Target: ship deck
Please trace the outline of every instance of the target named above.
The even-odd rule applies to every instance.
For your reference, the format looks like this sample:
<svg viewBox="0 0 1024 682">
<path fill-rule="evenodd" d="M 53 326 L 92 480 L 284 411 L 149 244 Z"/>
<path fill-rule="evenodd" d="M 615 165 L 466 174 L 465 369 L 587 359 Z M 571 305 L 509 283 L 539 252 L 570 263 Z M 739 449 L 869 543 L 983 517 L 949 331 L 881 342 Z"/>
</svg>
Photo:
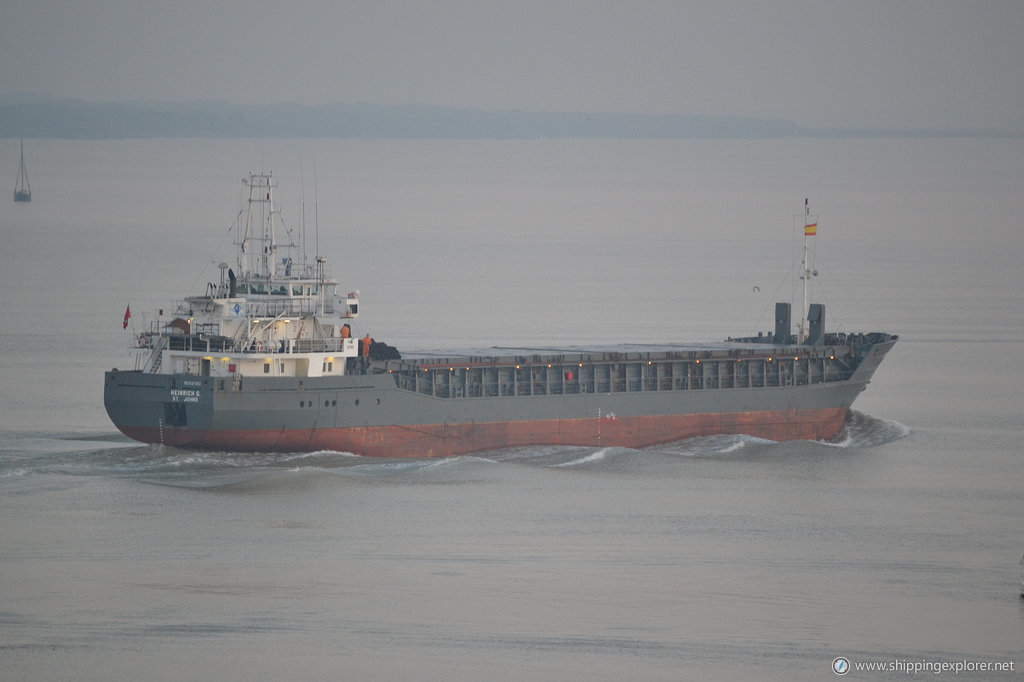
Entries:
<svg viewBox="0 0 1024 682">
<path fill-rule="evenodd" d="M 681 354 L 688 357 L 692 353 L 730 354 L 737 351 L 770 354 L 792 346 L 761 343 L 752 343 L 732 341 L 715 342 L 701 342 L 642 344 L 568 345 L 551 346 L 547 345 L 503 346 L 451 349 L 402 351 L 402 360 L 419 364 L 460 364 L 461 360 L 472 364 L 496 362 L 508 362 L 518 358 L 558 358 L 569 361 L 579 358 L 601 359 L 614 357 L 622 359 L 645 359 L 653 357 L 677 357 Z"/>
<path fill-rule="evenodd" d="M 754 388 L 835 382 L 849 380 L 863 355 L 851 347 L 828 345 L 803 346 L 775 344 L 763 337 L 707 343 L 627 344 L 584 346 L 514 346 L 403 353 L 401 358 L 374 362 L 370 372 L 394 374 L 398 388 L 439 398 L 485 397 L 607 392 L 637 392 L 718 388 Z"/>
</svg>

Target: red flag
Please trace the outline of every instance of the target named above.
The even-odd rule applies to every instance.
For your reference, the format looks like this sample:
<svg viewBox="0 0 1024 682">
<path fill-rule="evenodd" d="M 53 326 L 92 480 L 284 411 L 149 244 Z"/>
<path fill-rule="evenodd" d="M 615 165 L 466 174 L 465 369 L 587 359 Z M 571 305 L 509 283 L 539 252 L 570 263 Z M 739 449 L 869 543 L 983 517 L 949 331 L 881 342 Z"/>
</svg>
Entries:
<svg viewBox="0 0 1024 682">
<path fill-rule="evenodd" d="M 130 309 L 130 305 L 127 305 L 123 321 L 123 329 L 127 328 L 129 321 L 131 317 Z"/>
</svg>

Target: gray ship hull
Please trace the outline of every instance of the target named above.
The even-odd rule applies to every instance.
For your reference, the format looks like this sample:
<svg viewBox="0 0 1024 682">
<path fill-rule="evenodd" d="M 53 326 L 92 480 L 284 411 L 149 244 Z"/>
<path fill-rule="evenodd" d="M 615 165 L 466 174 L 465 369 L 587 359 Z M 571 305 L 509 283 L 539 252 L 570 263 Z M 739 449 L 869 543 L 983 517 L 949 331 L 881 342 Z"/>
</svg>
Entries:
<svg viewBox="0 0 1024 682">
<path fill-rule="evenodd" d="M 548 444 L 564 445 L 644 447 L 701 435 L 739 433 L 776 440 L 831 439 L 839 432 L 850 406 L 896 341 L 895 335 L 873 334 L 852 342 L 811 348 L 745 343 L 590 351 L 575 349 L 517 349 L 506 355 L 410 356 L 397 361 L 377 361 L 341 377 L 218 377 L 114 370 L 106 373 L 104 403 L 113 422 L 123 433 L 142 442 L 227 451 L 308 451 L 325 449 L 388 457 L 440 457 L 510 447 Z"/>
</svg>

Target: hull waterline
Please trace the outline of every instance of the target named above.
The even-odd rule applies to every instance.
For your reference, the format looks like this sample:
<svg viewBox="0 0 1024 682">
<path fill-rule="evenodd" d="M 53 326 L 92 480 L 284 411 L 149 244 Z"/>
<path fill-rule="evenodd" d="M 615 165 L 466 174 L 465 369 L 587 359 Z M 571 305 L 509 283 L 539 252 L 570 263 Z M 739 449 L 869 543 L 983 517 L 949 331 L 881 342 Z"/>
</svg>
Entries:
<svg viewBox="0 0 1024 682">
<path fill-rule="evenodd" d="M 504 422 L 402 426 L 374 426 L 314 429 L 266 429 L 197 431 L 172 427 L 120 427 L 124 434 L 140 442 L 206 450 L 241 451 L 301 452 L 324 450 L 355 453 L 372 457 L 417 458 L 447 457 L 512 447 L 545 445 L 643 448 L 695 437 L 722 434 L 742 434 L 774 441 L 801 440 L 832 440 L 842 428 L 848 408 L 830 408 L 797 412 L 763 412 L 587 419 L 545 420 L 513 423 Z"/>
</svg>

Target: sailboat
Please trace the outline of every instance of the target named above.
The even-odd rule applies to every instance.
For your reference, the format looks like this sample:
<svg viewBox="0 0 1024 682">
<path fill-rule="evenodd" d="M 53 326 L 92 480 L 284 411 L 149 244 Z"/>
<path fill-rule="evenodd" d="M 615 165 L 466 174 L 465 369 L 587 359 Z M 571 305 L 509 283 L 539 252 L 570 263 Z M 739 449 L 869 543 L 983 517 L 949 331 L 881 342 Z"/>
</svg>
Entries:
<svg viewBox="0 0 1024 682">
<path fill-rule="evenodd" d="M 24 158 L 24 148 L 22 139 L 21 144 L 21 153 L 19 169 L 19 175 L 14 194 L 14 201 L 19 202 L 31 202 L 31 190 L 29 184 Z"/>
</svg>

